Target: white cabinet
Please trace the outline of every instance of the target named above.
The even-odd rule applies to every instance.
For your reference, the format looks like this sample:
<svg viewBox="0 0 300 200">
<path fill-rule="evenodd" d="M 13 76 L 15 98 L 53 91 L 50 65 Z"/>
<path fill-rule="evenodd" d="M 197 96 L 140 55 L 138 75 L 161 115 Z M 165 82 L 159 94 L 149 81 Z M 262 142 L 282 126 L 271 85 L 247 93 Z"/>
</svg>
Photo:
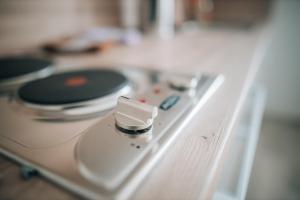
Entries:
<svg viewBox="0 0 300 200">
<path fill-rule="evenodd" d="M 260 86 L 254 86 L 249 94 L 239 121 L 236 127 L 225 159 L 221 171 L 221 178 L 217 190 L 214 195 L 214 200 L 240 200 L 245 199 L 246 195 L 252 167 L 255 155 L 255 152 L 259 136 L 261 122 L 263 117 L 266 95 L 264 88 Z"/>
</svg>

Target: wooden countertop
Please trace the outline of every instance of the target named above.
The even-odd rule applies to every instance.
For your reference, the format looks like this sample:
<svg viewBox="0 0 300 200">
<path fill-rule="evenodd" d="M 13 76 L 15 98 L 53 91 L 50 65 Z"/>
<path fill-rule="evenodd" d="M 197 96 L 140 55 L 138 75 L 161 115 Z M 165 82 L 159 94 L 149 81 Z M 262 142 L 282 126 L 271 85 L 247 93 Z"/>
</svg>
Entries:
<svg viewBox="0 0 300 200">
<path fill-rule="evenodd" d="M 249 89 L 256 75 L 269 40 L 266 36 L 266 27 L 258 27 L 253 29 L 245 30 L 213 28 L 187 32 L 178 34 L 174 39 L 164 40 L 148 37 L 140 45 L 128 47 L 118 47 L 98 55 L 89 55 L 73 57 L 60 57 L 56 59 L 62 66 L 67 67 L 73 65 L 79 66 L 100 65 L 125 65 L 174 71 L 195 73 L 200 72 L 220 73 L 224 75 L 226 80 L 222 86 L 217 92 L 191 121 L 180 136 L 155 167 L 133 195 L 132 199 L 199 199 L 208 199 L 212 196 L 218 177 L 218 172 L 222 165 L 222 161 L 225 155 L 226 149 L 229 145 L 231 133 Z M 29 181 L 23 181 L 19 179 L 19 174 L 16 165 L 1 157 L 0 162 L 0 199 L 72 199 L 77 197 L 60 189 L 41 178 L 34 178 Z"/>
</svg>

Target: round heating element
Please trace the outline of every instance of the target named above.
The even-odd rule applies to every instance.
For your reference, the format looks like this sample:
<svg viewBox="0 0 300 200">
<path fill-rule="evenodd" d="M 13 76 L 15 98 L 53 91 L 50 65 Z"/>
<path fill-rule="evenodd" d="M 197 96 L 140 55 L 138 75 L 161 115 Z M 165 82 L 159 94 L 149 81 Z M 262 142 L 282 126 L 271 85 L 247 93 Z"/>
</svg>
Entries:
<svg viewBox="0 0 300 200">
<path fill-rule="evenodd" d="M 0 91 L 15 89 L 19 85 L 32 80 L 50 75 L 52 72 L 52 62 L 46 59 L 42 59 L 38 58 L 22 56 L 17 56 L 13 57 L 4 57 L 0 58 Z"/>
<path fill-rule="evenodd" d="M 35 104 L 46 105 L 55 105 L 70 104 L 98 99 L 117 92 L 127 85 L 128 85 L 128 81 L 126 77 L 120 73 L 115 71 L 107 70 L 82 70 L 80 71 L 76 71 L 53 75 L 46 78 L 33 81 L 26 84 L 20 88 L 18 92 L 20 99 L 26 102 Z"/>
<path fill-rule="evenodd" d="M 52 62 L 48 60 L 40 59 L 29 57 L 7 57 L 5 58 L 0 58 L 0 64 L 1 68 L 0 73 L 0 79 L 1 81 L 9 79 L 18 77 L 34 72 L 44 69 L 48 67 L 52 64 Z"/>
</svg>

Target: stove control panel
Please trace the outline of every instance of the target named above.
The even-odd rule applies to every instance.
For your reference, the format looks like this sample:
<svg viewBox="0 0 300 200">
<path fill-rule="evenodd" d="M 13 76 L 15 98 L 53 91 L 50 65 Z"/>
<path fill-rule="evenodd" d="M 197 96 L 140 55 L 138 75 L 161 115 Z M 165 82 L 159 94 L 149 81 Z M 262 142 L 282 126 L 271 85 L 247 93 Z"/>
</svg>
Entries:
<svg viewBox="0 0 300 200">
<path fill-rule="evenodd" d="M 183 129 L 184 124 L 189 120 L 189 116 L 193 114 L 197 107 L 201 107 L 217 87 L 220 84 L 217 77 L 211 76 L 203 76 L 199 79 L 192 76 L 183 77 L 174 77 L 172 81 L 168 80 L 159 83 L 148 89 L 142 94 L 131 99 L 126 97 L 119 97 L 117 105 L 113 112 L 109 114 L 103 119 L 85 131 L 76 146 L 76 157 L 80 172 L 85 178 L 94 183 L 109 191 L 115 190 L 127 181 L 137 172 L 142 164 L 151 162 L 150 159 L 160 155 L 159 151 L 165 151 L 165 145 L 169 144 Z M 191 96 L 191 90 L 195 91 Z"/>
<path fill-rule="evenodd" d="M 126 68 L 102 69 L 59 71 L 49 77 L 26 83 L 12 93 L 4 93 L 0 99 L 0 128 L 0 152 L 19 162 L 36 170 L 41 174 L 59 185 L 88 199 L 127 199 L 169 148 L 170 149 L 180 134 L 185 134 L 190 123 L 198 123 L 192 118 L 209 99 L 223 82 L 223 75 L 203 74 L 196 76 L 192 74 L 181 74 L 145 69 Z M 57 88 L 61 89 L 61 95 L 57 95 Z"/>
</svg>

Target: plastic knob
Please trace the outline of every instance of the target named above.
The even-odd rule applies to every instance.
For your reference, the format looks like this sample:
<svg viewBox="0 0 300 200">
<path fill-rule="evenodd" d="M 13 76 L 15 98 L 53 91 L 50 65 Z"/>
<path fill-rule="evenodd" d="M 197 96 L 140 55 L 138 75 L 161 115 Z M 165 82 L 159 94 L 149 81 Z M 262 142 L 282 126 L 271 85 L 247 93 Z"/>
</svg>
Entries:
<svg viewBox="0 0 300 200">
<path fill-rule="evenodd" d="M 131 99 L 130 99 L 126 97 L 122 96 L 120 97 L 119 97 L 117 105 L 115 110 L 114 115 L 115 120 L 117 129 L 127 134 L 133 135 L 137 135 L 149 132 L 152 128 L 153 122 L 158 113 L 158 111 L 157 107 Z"/>
<path fill-rule="evenodd" d="M 181 76 L 173 76 L 168 79 L 168 84 L 169 82 L 170 87 L 176 90 L 181 91 L 191 90 L 196 88 L 198 83 L 198 77 L 194 76 L 185 76 L 187 77 Z"/>
</svg>

